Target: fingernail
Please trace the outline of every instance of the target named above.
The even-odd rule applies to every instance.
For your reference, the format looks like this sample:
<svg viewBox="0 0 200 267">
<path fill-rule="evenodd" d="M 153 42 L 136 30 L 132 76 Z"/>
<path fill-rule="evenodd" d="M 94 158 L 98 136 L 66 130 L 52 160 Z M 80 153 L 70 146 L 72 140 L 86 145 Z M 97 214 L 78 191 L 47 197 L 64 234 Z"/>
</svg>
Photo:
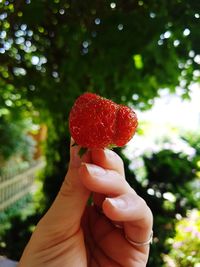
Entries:
<svg viewBox="0 0 200 267">
<path fill-rule="evenodd" d="M 116 157 L 115 151 L 114 153 L 112 150 L 108 149 L 104 149 L 105 154 L 108 159 Z"/>
<path fill-rule="evenodd" d="M 107 202 L 108 200 L 112 206 L 116 208 L 123 209 L 127 207 L 127 204 L 125 200 L 118 198 L 106 198 Z"/>
<path fill-rule="evenodd" d="M 102 168 L 96 165 L 85 163 L 85 165 L 88 171 L 91 175 L 96 175 L 98 176 L 105 175 L 106 172 L 105 169 Z"/>
</svg>

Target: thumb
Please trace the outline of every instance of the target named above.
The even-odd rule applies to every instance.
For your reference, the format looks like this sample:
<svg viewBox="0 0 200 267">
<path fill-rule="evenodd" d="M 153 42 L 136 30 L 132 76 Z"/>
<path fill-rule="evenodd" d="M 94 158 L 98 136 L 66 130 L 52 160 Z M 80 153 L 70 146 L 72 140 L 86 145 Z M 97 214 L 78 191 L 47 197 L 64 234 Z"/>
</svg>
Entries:
<svg viewBox="0 0 200 267">
<path fill-rule="evenodd" d="M 47 225 L 52 225 L 57 227 L 61 230 L 63 227 L 66 231 L 66 227 L 70 229 L 79 228 L 81 219 L 88 199 L 91 192 L 82 184 L 79 173 L 79 169 L 81 165 L 81 162 L 90 162 L 90 155 L 88 151 L 81 159 L 78 154 L 80 147 L 76 146 L 72 146 L 73 140 L 71 140 L 70 151 L 70 161 L 68 171 L 58 194 L 52 205 L 43 218 L 41 219 L 40 224 Z"/>
</svg>

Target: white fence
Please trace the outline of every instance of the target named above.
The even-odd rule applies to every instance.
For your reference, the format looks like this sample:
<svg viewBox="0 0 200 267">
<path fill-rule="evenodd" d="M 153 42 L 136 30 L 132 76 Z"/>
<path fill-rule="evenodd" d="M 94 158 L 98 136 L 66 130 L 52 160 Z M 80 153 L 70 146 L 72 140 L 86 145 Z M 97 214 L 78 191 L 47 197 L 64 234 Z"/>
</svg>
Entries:
<svg viewBox="0 0 200 267">
<path fill-rule="evenodd" d="M 1 176 L 0 179 L 0 211 L 4 210 L 27 194 L 30 193 L 32 188 L 35 177 L 38 171 L 42 169 L 46 163 L 42 160 L 41 160 L 25 171 L 21 173 L 14 176 L 4 178 L 6 177 Z"/>
</svg>

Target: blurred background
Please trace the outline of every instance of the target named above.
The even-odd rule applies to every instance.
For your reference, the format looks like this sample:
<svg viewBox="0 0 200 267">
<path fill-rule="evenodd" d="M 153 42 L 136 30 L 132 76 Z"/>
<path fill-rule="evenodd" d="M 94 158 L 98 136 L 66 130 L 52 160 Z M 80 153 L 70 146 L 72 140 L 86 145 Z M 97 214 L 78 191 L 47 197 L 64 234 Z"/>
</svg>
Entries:
<svg viewBox="0 0 200 267">
<path fill-rule="evenodd" d="M 66 172 L 69 159 L 69 144 L 68 115 L 75 99 L 85 91 L 93 92 L 134 108 L 138 114 L 139 122 L 138 132 L 125 148 L 116 150 L 124 160 L 127 180 L 134 189 L 146 200 L 154 215 L 154 241 L 151 250 L 148 266 L 191 267 L 200 267 L 200 97 L 200 0 L 187 1 L 183 0 L 148 0 L 107 1 L 57 0 L 0 0 L 0 255 L 14 260 L 18 260 L 37 222 L 49 207 L 58 191 Z"/>
</svg>

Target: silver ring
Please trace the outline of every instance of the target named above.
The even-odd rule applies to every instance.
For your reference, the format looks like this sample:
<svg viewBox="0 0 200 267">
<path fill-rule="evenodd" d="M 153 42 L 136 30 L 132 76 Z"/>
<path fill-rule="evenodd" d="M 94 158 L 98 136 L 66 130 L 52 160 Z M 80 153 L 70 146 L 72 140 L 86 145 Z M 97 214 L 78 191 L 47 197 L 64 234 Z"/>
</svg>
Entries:
<svg viewBox="0 0 200 267">
<path fill-rule="evenodd" d="M 150 236 L 148 240 L 144 242 L 138 242 L 134 241 L 131 239 L 126 235 L 125 236 L 126 239 L 131 245 L 139 247 L 146 246 L 152 244 L 153 240 L 153 231 L 152 229 Z"/>
</svg>

